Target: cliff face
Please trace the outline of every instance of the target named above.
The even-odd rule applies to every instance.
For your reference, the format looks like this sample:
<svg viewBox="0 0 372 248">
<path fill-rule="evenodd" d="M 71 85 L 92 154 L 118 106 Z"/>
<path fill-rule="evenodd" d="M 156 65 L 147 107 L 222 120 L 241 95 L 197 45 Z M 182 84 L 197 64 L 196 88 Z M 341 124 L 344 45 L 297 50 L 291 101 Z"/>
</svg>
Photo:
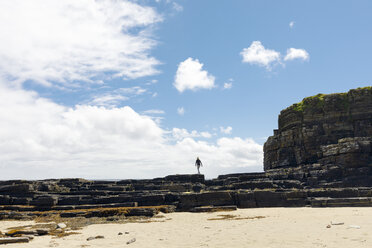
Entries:
<svg viewBox="0 0 372 248">
<path fill-rule="evenodd" d="M 286 167 L 297 167 L 301 165 L 318 163 L 321 165 L 334 165 L 342 167 L 367 167 L 372 165 L 371 147 L 372 127 L 372 87 L 352 89 L 346 93 L 333 94 L 325 95 L 321 94 L 303 99 L 303 101 L 293 105 L 282 111 L 279 116 L 279 126 L 278 130 L 274 130 L 274 135 L 268 138 L 264 146 L 264 170 Z"/>
</svg>

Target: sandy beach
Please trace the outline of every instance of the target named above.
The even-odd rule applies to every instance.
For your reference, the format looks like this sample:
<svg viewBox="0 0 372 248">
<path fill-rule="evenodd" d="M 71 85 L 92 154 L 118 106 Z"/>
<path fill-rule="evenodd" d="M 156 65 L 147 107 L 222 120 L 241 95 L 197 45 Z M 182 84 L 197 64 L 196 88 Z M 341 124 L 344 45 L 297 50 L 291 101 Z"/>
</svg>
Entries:
<svg viewBox="0 0 372 248">
<path fill-rule="evenodd" d="M 229 212 L 201 213 L 179 213 L 161 214 L 147 223 L 107 224 L 89 225 L 78 231 L 80 234 L 59 238 L 48 236 L 35 237 L 30 243 L 18 244 L 9 244 L 5 247 L 131 247 L 267 247 L 325 247 L 329 248 L 336 247 L 372 247 L 372 208 L 258 208 L 256 209 L 241 209 Z M 8 227 L 33 224 L 29 221 L 0 221 L 0 230 L 4 233 Z M 101 235 L 105 238 L 87 241 L 88 237 Z M 127 244 L 131 240 L 135 242 Z"/>
</svg>

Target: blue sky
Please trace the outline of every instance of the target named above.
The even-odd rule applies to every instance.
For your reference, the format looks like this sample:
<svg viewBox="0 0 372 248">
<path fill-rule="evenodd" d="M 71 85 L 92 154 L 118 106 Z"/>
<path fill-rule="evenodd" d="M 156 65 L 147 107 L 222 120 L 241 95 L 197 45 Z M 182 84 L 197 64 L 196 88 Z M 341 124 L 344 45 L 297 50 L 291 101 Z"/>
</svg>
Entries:
<svg viewBox="0 0 372 248">
<path fill-rule="evenodd" d="M 277 126 L 277 117 L 280 111 L 305 97 L 321 93 L 345 92 L 349 89 L 371 85 L 372 3 L 368 1 L 189 1 L 184 0 L 130 1 L 95 1 L 91 0 L 73 1 L 19 1 L 0 2 L 0 29 L 3 39 L 0 43 L 0 105 L 1 119 L 0 168 L 5 172 L 0 179 L 21 178 L 77 177 L 94 178 L 145 178 L 180 173 L 196 173 L 192 163 L 198 155 L 206 166 L 201 170 L 210 178 L 220 174 L 262 170 L 262 144 Z"/>
</svg>

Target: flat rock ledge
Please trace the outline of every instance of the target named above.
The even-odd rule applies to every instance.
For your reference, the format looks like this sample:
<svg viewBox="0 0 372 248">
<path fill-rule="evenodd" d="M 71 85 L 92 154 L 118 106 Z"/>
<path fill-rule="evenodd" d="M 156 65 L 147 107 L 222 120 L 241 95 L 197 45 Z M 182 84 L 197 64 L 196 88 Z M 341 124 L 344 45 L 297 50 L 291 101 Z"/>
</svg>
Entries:
<svg viewBox="0 0 372 248">
<path fill-rule="evenodd" d="M 84 218 L 120 216 L 124 217 L 139 216 L 152 217 L 160 212 L 189 211 L 197 212 L 206 211 L 224 211 L 239 208 L 280 207 L 325 207 L 348 206 L 372 206 L 372 187 L 359 186 L 349 187 L 344 187 L 336 180 L 332 182 L 325 183 L 321 186 L 310 186 L 304 178 L 297 177 L 296 171 L 287 172 L 283 170 L 276 172 L 270 171 L 263 173 L 248 173 L 221 175 L 217 179 L 205 180 L 203 175 L 175 175 L 159 178 L 143 180 L 97 181 L 78 179 L 62 179 L 34 181 L 0 181 L 0 220 L 13 219 L 18 220 L 55 215 L 63 218 L 86 217 Z M 309 174 L 316 175 L 321 178 L 324 168 L 313 167 Z"/>
</svg>

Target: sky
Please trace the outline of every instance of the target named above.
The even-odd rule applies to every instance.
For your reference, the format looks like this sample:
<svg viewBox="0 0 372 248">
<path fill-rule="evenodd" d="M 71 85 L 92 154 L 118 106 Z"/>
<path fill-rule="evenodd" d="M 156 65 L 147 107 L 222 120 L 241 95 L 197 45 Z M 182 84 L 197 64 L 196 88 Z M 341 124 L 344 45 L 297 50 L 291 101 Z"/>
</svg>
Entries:
<svg viewBox="0 0 372 248">
<path fill-rule="evenodd" d="M 78 177 L 92 179 L 154 178 L 174 174 L 196 174 L 195 161 L 198 155 L 204 165 L 200 170 L 208 178 L 214 178 L 221 174 L 263 171 L 263 144 L 277 126 L 277 119 L 281 110 L 309 96 L 321 93 L 345 92 L 349 89 L 371 85 L 372 71 L 372 2 L 366 0 L 350 1 L 312 1 L 188 0 L 10 0 L 3 0 L 0 4 L 0 180 Z"/>
</svg>

